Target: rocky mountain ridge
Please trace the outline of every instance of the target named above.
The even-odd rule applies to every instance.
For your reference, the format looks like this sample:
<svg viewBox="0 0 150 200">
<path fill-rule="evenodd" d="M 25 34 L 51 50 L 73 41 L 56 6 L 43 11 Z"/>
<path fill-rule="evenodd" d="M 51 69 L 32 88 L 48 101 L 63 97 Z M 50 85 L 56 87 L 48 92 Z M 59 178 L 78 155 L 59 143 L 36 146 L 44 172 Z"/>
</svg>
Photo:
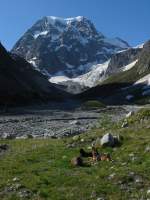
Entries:
<svg viewBox="0 0 150 200">
<path fill-rule="evenodd" d="M 128 43 L 118 38 L 111 39 L 106 37 L 101 33 L 97 31 L 94 25 L 91 21 L 86 18 L 81 16 L 73 18 L 66 18 L 66 19 L 55 17 L 49 16 L 51 17 L 45 17 L 35 23 L 20 39 L 15 45 L 12 50 L 12 52 L 19 55 L 24 58 L 33 65 L 36 69 L 49 76 L 54 76 L 61 75 L 66 76 L 70 78 L 79 76 L 90 71 L 94 64 L 99 64 L 103 63 L 109 59 L 113 54 L 119 51 L 126 49 L 130 47 Z"/>
</svg>

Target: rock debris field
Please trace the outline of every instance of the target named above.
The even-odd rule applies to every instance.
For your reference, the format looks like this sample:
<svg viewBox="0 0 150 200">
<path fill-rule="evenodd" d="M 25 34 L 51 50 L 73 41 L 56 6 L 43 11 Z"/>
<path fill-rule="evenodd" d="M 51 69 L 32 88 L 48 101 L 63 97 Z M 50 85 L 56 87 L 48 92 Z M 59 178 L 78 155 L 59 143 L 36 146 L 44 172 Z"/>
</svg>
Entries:
<svg viewBox="0 0 150 200">
<path fill-rule="evenodd" d="M 106 114 L 114 120 L 118 120 L 125 116 L 128 111 L 137 109 L 138 108 L 122 107 L 108 107 L 103 109 L 86 111 L 87 110 L 67 110 L 41 109 L 35 110 L 31 109 L 27 109 L 20 112 L 13 111 L 11 114 L 0 114 L 0 138 L 13 138 L 11 139 L 31 138 L 31 137 L 35 138 L 40 137 L 38 138 L 49 137 L 56 138 L 75 135 L 85 132 L 91 129 L 99 126 L 102 117 Z"/>
</svg>

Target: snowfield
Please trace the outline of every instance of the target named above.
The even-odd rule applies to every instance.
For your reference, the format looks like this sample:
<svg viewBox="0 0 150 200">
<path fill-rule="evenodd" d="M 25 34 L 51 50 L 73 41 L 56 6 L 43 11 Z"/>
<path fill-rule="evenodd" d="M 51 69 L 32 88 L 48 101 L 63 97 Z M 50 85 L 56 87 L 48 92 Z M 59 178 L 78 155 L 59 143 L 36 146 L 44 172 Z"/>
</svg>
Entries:
<svg viewBox="0 0 150 200">
<path fill-rule="evenodd" d="M 121 71 L 125 71 L 130 70 L 133 66 L 134 68 L 135 64 L 139 61 L 137 60 L 136 60 L 131 63 L 121 68 Z"/>
<path fill-rule="evenodd" d="M 138 84 L 144 83 L 145 84 L 149 86 L 150 86 L 150 74 L 147 75 L 140 79 L 136 82 L 135 81 L 135 85 Z"/>
</svg>

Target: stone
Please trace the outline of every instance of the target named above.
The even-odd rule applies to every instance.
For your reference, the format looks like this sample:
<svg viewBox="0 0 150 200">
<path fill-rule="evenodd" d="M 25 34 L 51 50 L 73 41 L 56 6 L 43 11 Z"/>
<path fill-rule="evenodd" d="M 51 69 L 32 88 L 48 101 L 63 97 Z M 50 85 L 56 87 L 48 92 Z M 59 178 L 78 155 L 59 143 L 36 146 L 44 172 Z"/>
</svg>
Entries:
<svg viewBox="0 0 150 200">
<path fill-rule="evenodd" d="M 74 148 L 76 146 L 73 142 L 72 144 L 67 144 L 67 146 L 65 147 L 70 148 Z"/>
<path fill-rule="evenodd" d="M 128 126 L 128 122 L 126 121 L 124 121 L 121 126 L 123 128 L 129 127 Z"/>
<path fill-rule="evenodd" d="M 73 125 L 80 125 L 81 123 L 79 121 L 75 120 L 72 121 L 68 124 Z"/>
<path fill-rule="evenodd" d="M 19 181 L 19 178 L 15 177 L 13 178 L 13 182 L 15 182 Z"/>
<path fill-rule="evenodd" d="M 74 140 L 72 141 L 77 141 L 81 138 L 80 137 L 79 135 L 75 135 L 75 137 L 74 135 L 72 139 Z"/>
<path fill-rule="evenodd" d="M 80 141 L 83 142 L 86 140 L 82 138 Z"/>
<path fill-rule="evenodd" d="M 148 189 L 147 192 L 147 194 L 150 194 L 150 189 Z"/>
<path fill-rule="evenodd" d="M 114 174 L 110 174 L 108 178 L 110 180 L 114 178 L 116 174 L 117 173 L 112 173 Z"/>
<path fill-rule="evenodd" d="M 62 155 L 62 159 L 66 159 L 67 157 L 65 154 L 63 157 Z"/>
<path fill-rule="evenodd" d="M 126 118 L 128 118 L 134 115 L 134 111 L 130 111 L 130 112 L 126 114 Z"/>
<path fill-rule="evenodd" d="M 102 137 L 100 141 L 102 147 L 103 146 L 108 146 L 113 147 L 115 145 L 115 141 L 113 135 L 109 133 L 106 134 Z"/>
<path fill-rule="evenodd" d="M 145 149 L 146 154 L 148 152 L 150 152 L 150 146 L 147 146 Z"/>
</svg>

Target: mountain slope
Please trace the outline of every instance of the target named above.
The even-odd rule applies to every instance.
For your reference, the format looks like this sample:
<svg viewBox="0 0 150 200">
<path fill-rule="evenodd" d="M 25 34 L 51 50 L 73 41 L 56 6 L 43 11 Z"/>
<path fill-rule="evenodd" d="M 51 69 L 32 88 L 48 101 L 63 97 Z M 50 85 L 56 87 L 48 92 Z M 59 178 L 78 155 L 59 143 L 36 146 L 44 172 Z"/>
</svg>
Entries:
<svg viewBox="0 0 150 200">
<path fill-rule="evenodd" d="M 32 102 L 32 101 L 53 99 L 58 100 L 63 98 L 64 93 L 59 90 L 54 86 L 48 82 L 46 78 L 40 73 L 34 70 L 32 66 L 23 59 L 16 55 L 11 54 L 6 51 L 4 47 L 0 44 L 0 103 L 3 104 L 11 104 Z M 51 96 L 52 92 L 54 94 Z"/>
<path fill-rule="evenodd" d="M 130 95 L 130 97 L 133 96 L 133 99 L 140 99 L 144 98 L 143 92 L 145 92 L 149 89 L 149 85 L 147 83 L 149 79 L 146 77 L 149 77 L 150 71 L 150 41 L 147 41 L 141 50 L 138 55 L 138 60 L 132 68 L 126 71 L 122 71 L 116 74 L 109 77 L 97 86 L 86 91 L 83 94 L 77 95 L 77 98 L 87 99 L 88 98 L 94 99 L 95 98 L 101 98 L 105 99 L 106 102 L 113 102 L 117 103 L 122 102 L 129 102 L 128 96 Z M 144 81 L 138 81 L 139 79 L 141 80 L 142 79 Z M 148 92 L 147 92 L 147 96 L 149 95 Z"/>
<path fill-rule="evenodd" d="M 119 38 L 110 39 L 106 37 L 101 33 L 98 32 L 92 22 L 84 17 L 78 16 L 80 17 L 61 19 L 63 18 L 54 17 L 45 17 L 35 23 L 20 39 L 16 44 L 12 50 L 12 52 L 17 54 L 24 58 L 32 64 L 36 69 L 49 76 L 55 76 L 57 75 L 66 76 L 70 78 L 78 76 L 88 72 L 94 64 L 98 64 L 103 63 L 108 60 L 111 56 L 118 51 L 123 50 L 129 48 L 129 45 L 124 41 Z"/>
<path fill-rule="evenodd" d="M 65 76 L 54 76 L 49 79 L 50 82 L 55 83 L 59 86 L 58 87 L 71 93 L 77 94 L 83 92 L 83 91 L 88 89 L 94 87 L 105 80 L 110 76 L 114 74 L 117 74 L 123 71 L 126 71 L 130 69 L 135 65 L 138 60 L 138 57 L 142 49 L 143 48 L 129 48 L 129 49 L 119 52 L 111 56 L 111 58 L 107 61 L 101 64 L 97 64 L 92 66 L 90 71 L 86 73 L 75 78 L 69 78 Z"/>
</svg>

